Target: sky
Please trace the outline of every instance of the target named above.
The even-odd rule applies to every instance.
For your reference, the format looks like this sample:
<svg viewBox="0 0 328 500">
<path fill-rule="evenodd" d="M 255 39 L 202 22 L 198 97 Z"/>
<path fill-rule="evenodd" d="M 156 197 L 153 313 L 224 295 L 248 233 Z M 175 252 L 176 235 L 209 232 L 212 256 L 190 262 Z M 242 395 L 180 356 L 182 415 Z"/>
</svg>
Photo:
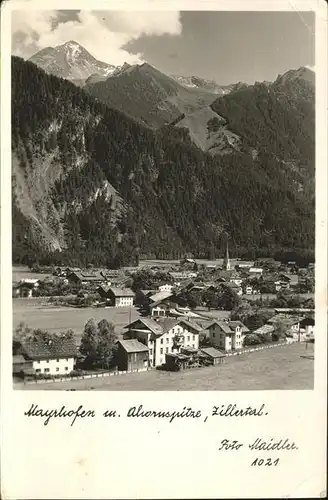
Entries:
<svg viewBox="0 0 328 500">
<path fill-rule="evenodd" d="M 141 63 L 146 61 L 165 73 L 187 76 L 194 75 L 214 80 L 223 85 L 241 81 L 252 84 L 256 81 L 271 81 L 284 72 L 304 66 L 314 67 L 314 14 L 310 12 L 264 12 L 176 11 L 156 12 L 51 10 L 37 11 L 25 11 L 13 11 L 12 20 L 12 53 L 21 57 L 28 58 L 43 48 L 58 45 L 70 40 L 74 40 L 82 45 L 97 59 L 115 65 L 121 65 L 125 62 L 132 64 Z"/>
</svg>

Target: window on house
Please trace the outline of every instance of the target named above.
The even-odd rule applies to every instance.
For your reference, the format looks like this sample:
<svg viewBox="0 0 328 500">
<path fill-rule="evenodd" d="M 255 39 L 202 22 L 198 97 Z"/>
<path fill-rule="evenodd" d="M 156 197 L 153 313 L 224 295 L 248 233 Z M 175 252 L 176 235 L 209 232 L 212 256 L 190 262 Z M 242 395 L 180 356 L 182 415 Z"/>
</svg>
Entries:
<svg viewBox="0 0 328 500">
<path fill-rule="evenodd" d="M 160 343 L 163 344 L 163 339 L 162 337 Z"/>
<path fill-rule="evenodd" d="M 57 373 L 59 371 L 59 367 L 57 367 L 56 369 Z"/>
<path fill-rule="evenodd" d="M 193 339 L 191 340 L 195 341 L 195 335 L 193 335 Z"/>
<path fill-rule="evenodd" d="M 166 353 L 170 352 L 169 351 L 169 348 L 167 346 L 166 348 Z"/>
<path fill-rule="evenodd" d="M 47 363 L 49 363 L 49 360 L 46 360 Z"/>
<path fill-rule="evenodd" d="M 170 340 L 168 336 L 166 339 L 166 343 L 169 343 L 169 339 Z"/>
<path fill-rule="evenodd" d="M 64 359 L 68 362 L 69 360 L 69 358 Z"/>
<path fill-rule="evenodd" d="M 151 348 L 149 351 L 149 355 L 152 356 L 153 352 L 153 351 Z"/>
<path fill-rule="evenodd" d="M 49 368 L 45 368 L 44 371 L 44 373 L 46 373 L 50 372 L 50 369 Z"/>
<path fill-rule="evenodd" d="M 188 336 L 187 339 L 188 342 L 190 342 L 190 336 Z"/>
<path fill-rule="evenodd" d="M 65 367 L 65 371 L 68 371 L 68 367 Z"/>
<path fill-rule="evenodd" d="M 160 354 L 163 354 L 163 348 L 160 349 Z"/>
<path fill-rule="evenodd" d="M 36 371 L 35 369 L 36 373 L 40 373 L 41 371 L 41 369 L 36 369 Z"/>
<path fill-rule="evenodd" d="M 55 361 L 59 362 L 61 360 L 58 359 Z"/>
</svg>

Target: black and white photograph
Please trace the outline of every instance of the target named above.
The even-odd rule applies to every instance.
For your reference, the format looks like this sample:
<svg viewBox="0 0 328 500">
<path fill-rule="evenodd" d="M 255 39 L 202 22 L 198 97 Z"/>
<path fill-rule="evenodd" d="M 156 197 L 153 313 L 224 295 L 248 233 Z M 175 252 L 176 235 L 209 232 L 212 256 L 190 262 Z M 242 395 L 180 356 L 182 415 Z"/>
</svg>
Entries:
<svg viewBox="0 0 328 500">
<path fill-rule="evenodd" d="M 315 13 L 308 11 L 196 11 L 16 10 L 12 12 L 11 67 L 12 232 L 13 386 L 16 390 L 87 391 L 207 391 L 304 390 L 314 389 L 315 307 Z"/>
</svg>

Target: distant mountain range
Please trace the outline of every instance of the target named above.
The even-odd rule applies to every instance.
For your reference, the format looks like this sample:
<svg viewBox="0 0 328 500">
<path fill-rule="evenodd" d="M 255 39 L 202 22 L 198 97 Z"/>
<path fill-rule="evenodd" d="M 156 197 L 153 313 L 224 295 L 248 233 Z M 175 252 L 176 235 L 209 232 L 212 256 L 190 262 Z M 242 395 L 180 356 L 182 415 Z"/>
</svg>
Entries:
<svg viewBox="0 0 328 500">
<path fill-rule="evenodd" d="M 14 57 L 12 61 L 12 117 L 13 237 L 14 261 L 26 263 L 34 259 L 44 262 L 61 262 L 84 265 L 91 262 L 112 266 L 134 262 L 138 255 L 147 258 L 178 258 L 186 252 L 205 257 L 220 256 L 221 235 L 225 230 L 231 236 L 231 250 L 236 256 L 275 255 L 288 250 L 313 259 L 314 242 L 315 74 L 307 68 L 289 71 L 272 82 L 230 86 L 229 91 L 222 95 L 207 82 L 192 79 L 193 87 L 188 87 L 189 80 L 182 83 L 147 64 L 112 67 L 84 54 L 79 45 L 74 53 L 75 41 L 50 50 L 46 57 L 34 56 L 30 62 Z M 75 84 L 78 76 L 83 76 L 83 89 Z"/>
<path fill-rule="evenodd" d="M 218 98 L 230 95 L 240 91 L 245 91 L 247 96 L 247 89 L 258 88 L 241 82 L 223 86 L 214 81 L 194 76 L 189 77 L 173 75 L 169 76 L 148 64 L 132 65 L 125 63 L 121 66 L 114 66 L 97 60 L 77 42 L 71 41 L 53 48 L 46 48 L 34 55 L 30 60 L 49 73 L 65 78 L 82 87 L 96 99 L 136 120 L 141 124 L 154 129 L 169 125 L 186 129 L 192 142 L 202 150 L 211 154 L 228 154 L 239 149 L 242 141 L 240 137 L 223 116 L 218 113 L 215 102 Z M 296 71 L 292 70 L 281 76 L 273 83 L 265 82 L 261 84 L 270 89 L 278 91 L 279 87 L 295 95 L 297 82 L 302 81 L 301 92 L 306 81 L 310 84 L 314 82 L 314 73 L 305 67 Z"/>
<path fill-rule="evenodd" d="M 213 94 L 216 94 L 221 96 L 229 93 L 232 91 L 247 87 L 247 83 L 239 82 L 235 84 L 225 85 L 220 85 L 213 80 L 209 80 L 195 76 L 188 77 L 175 75 L 171 75 L 179 84 L 187 88 L 192 88 L 196 89 L 205 90 Z"/>
</svg>

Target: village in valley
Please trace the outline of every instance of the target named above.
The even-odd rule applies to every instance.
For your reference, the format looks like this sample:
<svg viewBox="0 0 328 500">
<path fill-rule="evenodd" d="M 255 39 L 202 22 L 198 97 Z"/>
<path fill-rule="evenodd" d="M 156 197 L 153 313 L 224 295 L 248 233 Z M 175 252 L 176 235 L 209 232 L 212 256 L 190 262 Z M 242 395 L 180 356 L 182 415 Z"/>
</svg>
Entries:
<svg viewBox="0 0 328 500">
<path fill-rule="evenodd" d="M 13 283 L 14 332 L 13 337 L 13 371 L 15 387 L 32 389 L 39 388 L 75 390 L 96 389 L 158 389 L 179 388 L 181 377 L 186 376 L 193 382 L 190 387 L 204 389 L 203 379 L 218 380 L 220 384 L 208 385 L 208 389 L 229 389 L 233 382 L 238 384 L 238 370 L 246 370 L 244 377 L 262 377 L 254 367 L 259 366 L 269 380 L 267 388 L 286 388 L 274 386 L 276 370 L 287 389 L 299 375 L 293 372 L 293 365 L 305 375 L 314 359 L 315 326 L 314 321 L 314 263 L 301 268 L 296 261 L 278 262 L 271 258 L 260 258 L 254 261 L 230 260 L 228 242 L 223 261 L 200 261 L 188 256 L 179 261 L 144 261 L 134 268 L 108 269 L 65 267 L 31 269 L 24 276 L 31 275 Z M 306 382 L 304 388 L 309 388 L 313 383 L 313 374 Z M 253 389 L 248 380 L 246 388 Z M 230 383 L 225 387 L 225 376 Z M 271 359 L 274 364 L 270 373 Z M 301 363 L 308 363 L 306 369 Z"/>
</svg>

